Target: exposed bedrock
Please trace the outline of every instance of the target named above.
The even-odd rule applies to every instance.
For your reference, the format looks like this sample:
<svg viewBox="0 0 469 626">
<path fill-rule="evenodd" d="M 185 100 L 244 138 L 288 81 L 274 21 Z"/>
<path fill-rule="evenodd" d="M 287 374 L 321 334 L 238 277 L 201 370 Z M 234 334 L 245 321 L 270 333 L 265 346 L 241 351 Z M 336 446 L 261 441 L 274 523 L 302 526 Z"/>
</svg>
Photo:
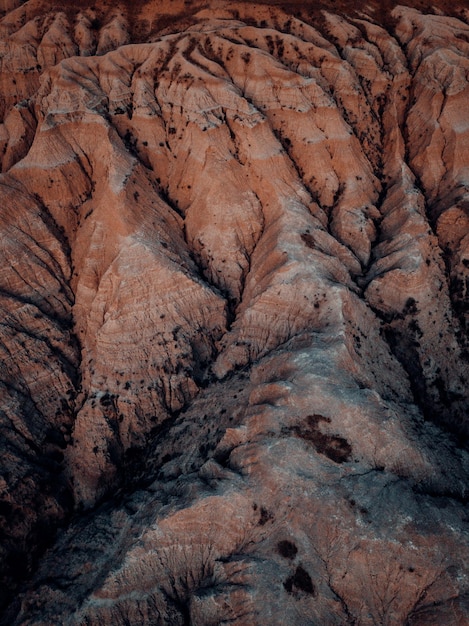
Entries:
<svg viewBox="0 0 469 626">
<path fill-rule="evenodd" d="M 143 2 L 134 7 L 64 3 L 61 10 L 35 0 L 23 3 L 12 0 L 2 5 L 0 68 L 0 206 L 1 392 L 0 561 L 2 625 L 309 624 L 397 625 L 468 624 L 469 618 L 467 515 L 469 191 L 468 10 L 441 6 L 428 14 L 408 6 L 366 4 L 360 9 L 239 3 Z"/>
</svg>

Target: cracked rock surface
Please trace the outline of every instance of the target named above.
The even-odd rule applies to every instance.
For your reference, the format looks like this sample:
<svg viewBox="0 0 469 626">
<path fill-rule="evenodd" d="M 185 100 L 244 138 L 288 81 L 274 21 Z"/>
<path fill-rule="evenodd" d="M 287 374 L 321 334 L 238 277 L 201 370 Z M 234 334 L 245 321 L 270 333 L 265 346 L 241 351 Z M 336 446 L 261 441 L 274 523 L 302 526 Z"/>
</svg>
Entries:
<svg viewBox="0 0 469 626">
<path fill-rule="evenodd" d="M 469 624 L 468 453 L 469 414 L 469 11 L 463 3 L 437 2 L 431 10 L 415 2 L 279 2 L 165 1 L 115 2 L 4 0 L 0 22 L 0 515 L 0 624 L 7 626 L 245 625 L 463 626 Z"/>
</svg>

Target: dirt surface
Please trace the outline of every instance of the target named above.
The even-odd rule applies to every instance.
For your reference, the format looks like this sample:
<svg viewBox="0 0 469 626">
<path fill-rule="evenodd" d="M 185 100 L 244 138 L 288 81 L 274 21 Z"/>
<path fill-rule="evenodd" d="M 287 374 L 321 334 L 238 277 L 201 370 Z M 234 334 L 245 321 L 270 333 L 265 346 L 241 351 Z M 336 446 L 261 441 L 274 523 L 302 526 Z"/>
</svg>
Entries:
<svg viewBox="0 0 469 626">
<path fill-rule="evenodd" d="M 307 625 L 468 624 L 469 618 L 467 486 L 468 456 L 469 123 L 469 14 L 465 5 L 390 3 L 191 3 L 187 2 L 87 3 L 9 2 L 0 23 L 0 307 L 0 623 L 7 625 Z"/>
</svg>

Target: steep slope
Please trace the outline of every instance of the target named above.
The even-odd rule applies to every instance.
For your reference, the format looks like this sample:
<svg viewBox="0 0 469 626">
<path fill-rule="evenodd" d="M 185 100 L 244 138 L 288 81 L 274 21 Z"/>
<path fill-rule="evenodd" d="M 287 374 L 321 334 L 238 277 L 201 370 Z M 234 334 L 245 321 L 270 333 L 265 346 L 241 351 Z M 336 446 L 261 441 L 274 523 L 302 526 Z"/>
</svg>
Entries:
<svg viewBox="0 0 469 626">
<path fill-rule="evenodd" d="M 352 10 L 326 3 L 138 3 L 134 6 L 65 2 L 60 9 L 45 1 L 13 2 L 4 5 L 0 78 L 2 87 L 0 141 L 2 146 L 0 294 L 3 308 L 0 423 L 2 476 L 0 534 L 3 624 L 362 624 L 467 624 L 469 615 L 467 488 L 469 219 L 467 182 L 469 162 L 468 85 L 469 12 L 442 4 L 430 13 L 407 6 L 365 4 Z"/>
</svg>

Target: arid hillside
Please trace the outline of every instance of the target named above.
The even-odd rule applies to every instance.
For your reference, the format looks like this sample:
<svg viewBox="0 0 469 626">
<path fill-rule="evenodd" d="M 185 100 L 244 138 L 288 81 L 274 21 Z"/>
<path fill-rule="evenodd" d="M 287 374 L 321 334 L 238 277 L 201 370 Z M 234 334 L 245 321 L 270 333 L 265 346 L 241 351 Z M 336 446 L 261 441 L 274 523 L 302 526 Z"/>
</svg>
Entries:
<svg viewBox="0 0 469 626">
<path fill-rule="evenodd" d="M 0 620 L 1 626 L 467 626 L 469 622 L 469 52 L 469 5 L 465 2 L 255 2 L 3 0 L 0 4 Z"/>
</svg>

